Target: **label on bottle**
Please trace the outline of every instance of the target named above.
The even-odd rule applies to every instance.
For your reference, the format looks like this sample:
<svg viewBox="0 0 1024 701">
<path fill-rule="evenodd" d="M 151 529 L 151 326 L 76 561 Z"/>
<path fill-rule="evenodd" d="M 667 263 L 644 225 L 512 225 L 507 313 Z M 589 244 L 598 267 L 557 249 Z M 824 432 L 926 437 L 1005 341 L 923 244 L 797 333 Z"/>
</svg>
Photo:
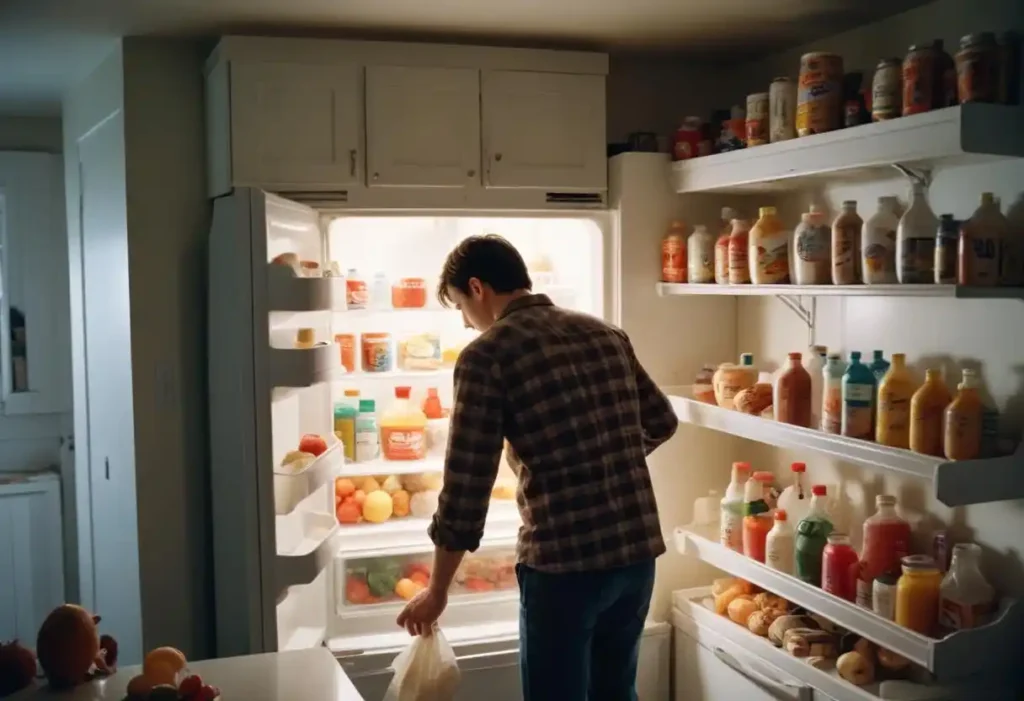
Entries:
<svg viewBox="0 0 1024 701">
<path fill-rule="evenodd" d="M 986 603 L 970 604 L 956 601 L 951 598 L 943 597 L 940 602 L 939 611 L 939 625 L 947 630 L 956 631 L 977 627 L 986 623 L 988 618 L 992 611 L 992 604 Z"/>
<path fill-rule="evenodd" d="M 829 257 L 831 244 L 829 228 L 824 226 L 809 225 L 800 229 L 796 242 L 796 251 L 798 258 L 802 261 L 813 264 L 817 264 L 827 261 Z"/>
<path fill-rule="evenodd" d="M 828 384 L 825 390 L 823 400 L 821 427 L 824 432 L 835 434 L 840 434 L 842 426 L 842 392 L 841 387 L 838 383 Z"/>
<path fill-rule="evenodd" d="M 919 453 L 939 457 L 943 455 L 943 420 L 944 406 L 922 402 L 915 410 L 912 406 L 911 430 L 912 436 L 911 449 Z"/>
<path fill-rule="evenodd" d="M 425 428 L 397 428 L 381 427 L 382 452 L 387 460 L 416 460 L 424 458 L 426 450 Z"/>
<path fill-rule="evenodd" d="M 982 427 L 980 414 L 958 410 L 954 405 L 946 412 L 945 431 L 945 449 L 946 457 L 952 460 L 972 459 L 977 457 L 980 453 Z"/>
<path fill-rule="evenodd" d="M 720 538 L 721 544 L 737 552 L 743 552 L 743 533 L 742 526 L 744 505 L 740 500 L 730 502 L 723 502 L 721 511 Z"/>
<path fill-rule="evenodd" d="M 884 618 L 891 621 L 895 620 L 896 596 L 897 587 L 883 582 L 877 579 L 869 587 L 866 582 L 864 587 L 870 591 L 870 607 L 875 613 Z M 860 603 L 860 581 L 858 579 L 858 603 Z"/>
<path fill-rule="evenodd" d="M 933 236 L 928 238 L 905 238 L 902 242 L 900 261 L 900 283 L 905 284 L 934 284 L 935 246 L 935 240 Z"/>
<path fill-rule="evenodd" d="M 376 431 L 363 431 L 357 430 L 355 434 L 355 456 L 356 462 L 366 462 L 374 460 L 379 457 L 379 439 Z"/>
<path fill-rule="evenodd" d="M 893 278 L 895 274 L 895 259 L 896 231 L 886 227 L 873 227 L 868 233 L 866 242 L 863 251 L 863 262 L 866 281 L 884 280 Z"/>
<path fill-rule="evenodd" d="M 873 610 L 873 583 L 858 577 L 856 584 L 856 604 L 868 610 Z"/>
<path fill-rule="evenodd" d="M 770 237 L 759 237 L 759 244 L 756 248 L 756 269 L 760 278 L 759 282 L 769 284 L 788 282 L 789 278 L 789 241 L 785 239 L 773 241 Z"/>
<path fill-rule="evenodd" d="M 937 238 L 934 253 L 934 282 L 938 284 L 955 284 L 957 280 L 957 268 L 958 242 L 956 238 L 941 236 Z"/>
<path fill-rule="evenodd" d="M 794 570 L 794 541 L 793 537 L 789 535 L 783 536 L 774 536 L 769 532 L 766 551 L 766 565 L 771 568 L 788 574 L 792 574 Z"/>
<path fill-rule="evenodd" d="M 832 264 L 833 284 L 842 285 L 860 283 L 860 267 L 856 258 L 857 253 L 856 246 L 860 233 L 860 223 L 842 224 L 838 222 L 833 226 L 832 239 Z"/>
<path fill-rule="evenodd" d="M 873 435 L 873 413 L 874 385 L 848 382 L 843 385 L 842 435 L 850 437 L 871 439 Z"/>
<path fill-rule="evenodd" d="M 906 397 L 895 397 L 889 392 L 883 392 L 879 398 L 879 414 L 886 430 L 891 433 L 907 435 L 909 431 L 910 419 L 910 400 Z"/>
</svg>

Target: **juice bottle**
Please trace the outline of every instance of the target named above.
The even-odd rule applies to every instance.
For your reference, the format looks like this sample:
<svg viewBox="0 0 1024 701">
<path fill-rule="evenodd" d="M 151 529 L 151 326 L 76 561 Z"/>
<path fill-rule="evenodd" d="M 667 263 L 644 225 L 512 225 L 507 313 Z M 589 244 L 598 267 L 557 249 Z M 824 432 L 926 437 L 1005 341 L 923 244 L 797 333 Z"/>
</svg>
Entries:
<svg viewBox="0 0 1024 701">
<path fill-rule="evenodd" d="M 846 534 L 832 533 L 828 536 L 827 543 L 823 551 L 822 576 L 822 587 L 824 591 L 851 602 L 856 602 L 856 569 L 859 559 Z"/>
<path fill-rule="evenodd" d="M 912 190 L 911 203 L 899 221 L 896 243 L 897 277 L 901 284 L 931 284 L 934 280 L 935 234 L 938 227 L 938 220 L 927 201 L 927 189 L 923 183 L 915 181 Z"/>
<path fill-rule="evenodd" d="M 432 387 L 427 389 L 427 396 L 423 404 L 423 412 L 428 420 L 435 419 L 441 419 L 443 415 L 442 405 L 438 396 L 438 389 Z"/>
<path fill-rule="evenodd" d="M 916 388 L 913 378 L 905 364 L 905 354 L 895 353 L 892 357 L 892 365 L 879 385 L 878 394 L 878 406 L 876 428 L 876 441 L 882 445 L 906 449 L 910 447 L 910 404 Z"/>
<path fill-rule="evenodd" d="M 860 562 L 857 568 L 857 604 L 872 611 L 872 592 L 874 579 L 883 574 L 899 574 L 901 560 L 908 554 L 911 532 L 910 524 L 899 516 L 896 509 L 897 499 L 889 495 L 877 495 L 876 500 L 877 512 L 866 520 L 863 526 L 863 541 Z"/>
<path fill-rule="evenodd" d="M 1000 276 L 1000 253 L 1003 240 L 1007 234 L 1008 222 L 1001 212 L 992 193 L 984 192 L 981 198 L 981 203 L 969 219 L 962 223 L 958 249 L 958 281 L 959 285 L 992 286 L 998 284 Z"/>
<path fill-rule="evenodd" d="M 880 383 L 890 368 L 890 363 L 884 359 L 884 350 L 873 350 L 873 356 L 870 368 L 876 379 L 876 382 Z"/>
<path fill-rule="evenodd" d="M 749 221 L 741 219 L 733 219 L 731 228 L 728 251 L 729 279 L 729 284 L 750 284 L 749 252 L 748 247 L 750 228 Z"/>
<path fill-rule="evenodd" d="M 930 367 L 926 372 L 925 382 L 912 396 L 910 408 L 910 449 L 916 452 L 941 458 L 944 454 L 943 419 L 945 410 L 953 399 L 942 378 L 940 370 Z"/>
<path fill-rule="evenodd" d="M 802 462 L 793 462 L 790 469 L 793 480 L 792 484 L 786 487 L 778 498 L 778 508 L 786 510 L 791 525 L 798 524 L 809 513 L 811 495 L 804 485 L 804 477 L 806 470 L 806 464 Z"/>
<path fill-rule="evenodd" d="M 406 386 L 395 387 L 395 400 L 381 416 L 380 427 L 382 452 L 385 458 L 391 460 L 415 460 L 424 459 L 426 452 L 426 432 L 427 418 L 424 413 L 410 401 L 411 388 Z"/>
<path fill-rule="evenodd" d="M 926 636 L 932 636 L 937 632 L 938 615 L 941 593 L 942 576 L 933 558 L 926 555 L 913 555 L 902 558 L 902 574 L 897 585 L 895 620 L 897 624 Z"/>
<path fill-rule="evenodd" d="M 831 283 L 831 231 L 820 208 L 811 204 L 810 211 L 801 215 L 801 222 L 794 232 L 793 269 L 794 283 L 800 285 L 819 285 Z"/>
<path fill-rule="evenodd" d="M 729 245 L 732 228 L 732 221 L 736 216 L 735 211 L 728 207 L 723 207 L 721 214 L 722 221 L 719 230 L 719 235 L 716 241 L 714 251 L 714 259 L 715 283 L 720 284 L 729 284 Z"/>
<path fill-rule="evenodd" d="M 759 219 L 749 231 L 749 254 L 750 274 L 752 285 L 789 283 L 789 260 L 790 232 L 786 231 L 774 207 L 761 207 L 759 211 Z"/>
<path fill-rule="evenodd" d="M 716 243 L 715 237 L 702 225 L 697 225 L 687 241 L 688 283 L 706 284 L 714 282 L 714 251 Z"/>
<path fill-rule="evenodd" d="M 875 376 L 868 367 L 860 362 L 861 354 L 854 350 L 850 355 L 850 363 L 842 380 L 842 406 L 841 435 L 866 440 L 874 440 L 874 398 L 876 386 Z"/>
<path fill-rule="evenodd" d="M 859 241 L 863 221 L 857 213 L 857 201 L 850 200 L 842 202 L 842 211 L 832 224 L 832 282 L 836 285 L 848 285 L 861 283 L 860 266 L 860 248 Z"/>
<path fill-rule="evenodd" d="M 825 432 L 839 435 L 842 431 L 843 402 L 842 395 L 842 384 L 846 369 L 846 364 L 838 353 L 830 353 L 827 357 L 826 364 L 823 370 L 823 389 L 821 430 Z"/>
<path fill-rule="evenodd" d="M 743 553 L 743 520 L 745 508 L 744 496 L 746 484 L 750 478 L 751 468 L 750 464 L 746 462 L 733 462 L 731 480 L 721 501 L 720 534 L 720 543 L 735 551 Z"/>
<path fill-rule="evenodd" d="M 759 562 L 765 563 L 766 553 L 767 535 L 773 525 L 769 495 L 771 491 L 774 476 L 769 472 L 755 472 L 745 486 L 745 515 L 743 519 L 743 552 L 749 557 Z"/>
<path fill-rule="evenodd" d="M 686 242 L 687 236 L 685 225 L 682 221 L 672 221 L 669 231 L 662 243 L 662 281 L 669 283 L 687 283 L 688 266 L 687 261 L 687 246 Z"/>
<path fill-rule="evenodd" d="M 829 535 L 834 528 L 827 512 L 827 488 L 823 485 L 813 485 L 810 512 L 798 525 L 796 529 L 795 554 L 795 574 L 800 580 L 821 587 L 823 568 L 823 553 Z"/>
<path fill-rule="evenodd" d="M 345 389 L 343 400 L 335 404 L 334 411 L 334 432 L 343 445 L 344 456 L 347 461 L 355 462 L 356 456 L 355 426 L 358 413 L 359 389 Z"/>
<path fill-rule="evenodd" d="M 780 422 L 805 427 L 811 427 L 811 420 L 812 384 L 810 375 L 801 363 L 802 354 L 797 352 L 788 353 L 788 364 L 784 371 L 778 377 L 775 388 L 774 407 L 775 419 Z"/>
<path fill-rule="evenodd" d="M 896 283 L 896 243 L 899 218 L 896 214 L 898 198 L 890 196 L 878 197 L 878 211 L 863 223 L 861 242 L 861 254 L 862 276 L 865 284 L 871 285 Z"/>
<path fill-rule="evenodd" d="M 994 607 L 995 591 L 978 568 L 981 550 L 978 545 L 971 543 L 960 543 L 953 547 L 951 565 L 941 584 L 940 591 L 939 625 L 943 631 L 949 632 L 972 628 L 985 624 Z"/>
<path fill-rule="evenodd" d="M 371 399 L 359 399 L 359 412 L 356 419 L 355 430 L 355 437 L 356 449 L 355 453 L 356 461 L 360 463 L 376 460 L 380 454 L 380 441 L 375 411 L 375 401 Z"/>
<path fill-rule="evenodd" d="M 984 406 L 979 393 L 975 370 L 963 369 L 962 380 L 958 387 L 957 395 L 945 410 L 944 419 L 944 456 L 950 460 L 966 460 L 978 457 L 981 447 L 982 421 Z"/>
<path fill-rule="evenodd" d="M 792 575 L 794 571 L 795 543 L 795 537 L 793 529 L 788 520 L 786 511 L 780 508 L 774 512 L 774 524 L 766 538 L 766 555 L 765 564 L 771 568 Z"/>
<path fill-rule="evenodd" d="M 824 369 L 826 364 L 827 348 L 823 345 L 811 346 L 803 361 L 804 367 L 810 376 L 811 384 L 811 410 L 810 427 L 816 429 L 821 427 L 824 386 Z"/>
</svg>

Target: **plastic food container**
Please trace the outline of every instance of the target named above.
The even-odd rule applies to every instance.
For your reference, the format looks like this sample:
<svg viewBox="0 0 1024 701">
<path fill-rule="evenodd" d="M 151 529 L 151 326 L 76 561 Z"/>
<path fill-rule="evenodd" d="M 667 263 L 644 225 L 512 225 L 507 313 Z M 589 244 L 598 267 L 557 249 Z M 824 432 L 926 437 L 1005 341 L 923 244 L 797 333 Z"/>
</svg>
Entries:
<svg viewBox="0 0 1024 701">
<path fill-rule="evenodd" d="M 394 362 L 392 337 L 390 333 L 382 332 L 370 332 L 361 334 L 361 348 L 362 370 L 369 373 L 386 372 L 393 370 Z"/>
<path fill-rule="evenodd" d="M 427 300 L 427 287 L 425 279 L 416 277 L 410 277 L 408 278 L 401 278 L 392 288 L 392 305 L 396 308 L 422 308 L 426 306 Z"/>
</svg>

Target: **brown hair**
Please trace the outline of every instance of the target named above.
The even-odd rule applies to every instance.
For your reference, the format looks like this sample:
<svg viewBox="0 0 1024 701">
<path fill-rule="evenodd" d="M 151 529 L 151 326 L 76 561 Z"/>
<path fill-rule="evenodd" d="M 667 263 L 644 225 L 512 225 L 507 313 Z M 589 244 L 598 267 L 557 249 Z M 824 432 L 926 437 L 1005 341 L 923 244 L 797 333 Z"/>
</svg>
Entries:
<svg viewBox="0 0 1024 701">
<path fill-rule="evenodd" d="M 448 288 L 452 287 L 468 294 L 470 278 L 475 278 L 488 285 L 497 293 L 505 294 L 521 290 L 532 291 L 532 282 L 522 255 L 504 238 L 495 234 L 470 236 L 457 245 L 449 254 L 444 264 L 437 289 L 437 298 L 445 308 L 452 303 Z"/>
</svg>

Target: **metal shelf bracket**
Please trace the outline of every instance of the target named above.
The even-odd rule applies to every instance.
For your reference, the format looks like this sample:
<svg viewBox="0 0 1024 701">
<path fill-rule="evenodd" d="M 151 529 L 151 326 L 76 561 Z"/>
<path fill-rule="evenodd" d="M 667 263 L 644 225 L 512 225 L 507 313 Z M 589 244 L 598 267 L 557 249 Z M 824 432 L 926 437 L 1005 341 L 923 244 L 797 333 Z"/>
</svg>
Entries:
<svg viewBox="0 0 1024 701">
<path fill-rule="evenodd" d="M 905 176 L 910 181 L 912 185 L 922 185 L 925 189 L 929 188 L 932 181 L 932 171 L 929 169 L 921 169 L 913 168 L 896 163 L 892 166 Z"/>
<path fill-rule="evenodd" d="M 789 295 L 779 295 L 778 299 L 786 306 L 797 315 L 797 317 L 806 325 L 808 332 L 808 347 L 814 345 L 815 337 L 816 311 L 816 305 L 817 301 L 815 297 L 809 297 L 809 306 L 805 306 L 804 302 L 802 297 Z"/>
</svg>

